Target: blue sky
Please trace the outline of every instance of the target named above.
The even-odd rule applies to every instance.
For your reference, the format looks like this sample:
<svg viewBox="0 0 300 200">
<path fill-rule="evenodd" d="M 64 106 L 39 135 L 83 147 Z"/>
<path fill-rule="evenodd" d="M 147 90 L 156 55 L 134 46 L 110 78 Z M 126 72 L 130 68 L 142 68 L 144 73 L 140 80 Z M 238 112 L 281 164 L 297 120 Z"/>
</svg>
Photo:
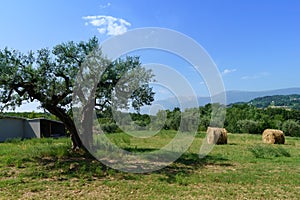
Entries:
<svg viewBox="0 0 300 200">
<path fill-rule="evenodd" d="M 207 51 L 216 64 L 222 76 L 226 90 L 267 90 L 291 87 L 300 87 L 299 77 L 300 73 L 300 1 L 294 0 L 266 0 L 262 1 L 256 0 L 196 0 L 192 1 L 160 0 L 131 0 L 127 1 L 119 0 L 98 1 L 94 0 L 87 1 L 83 0 L 50 0 L 46 1 L 32 0 L 21 1 L 22 0 L 1 1 L 0 14 L 0 48 L 8 47 L 23 51 L 36 50 L 45 47 L 52 47 L 57 44 L 71 40 L 78 41 L 87 40 L 95 35 L 102 41 L 110 37 L 136 28 L 151 27 L 159 27 L 172 29 L 180 32 L 194 39 Z M 169 60 L 168 64 L 180 71 L 183 63 L 175 63 Z M 199 96 L 205 96 L 205 89 L 198 89 Z M 191 79 L 199 84 L 201 78 L 191 76 Z"/>
</svg>

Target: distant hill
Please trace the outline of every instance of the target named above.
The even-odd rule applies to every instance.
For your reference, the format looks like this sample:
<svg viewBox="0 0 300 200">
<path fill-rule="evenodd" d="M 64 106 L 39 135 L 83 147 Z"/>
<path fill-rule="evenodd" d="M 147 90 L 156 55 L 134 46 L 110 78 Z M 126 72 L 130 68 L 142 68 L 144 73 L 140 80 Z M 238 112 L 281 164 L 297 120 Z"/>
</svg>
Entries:
<svg viewBox="0 0 300 200">
<path fill-rule="evenodd" d="M 227 91 L 226 94 L 227 101 L 227 105 L 236 103 L 241 102 L 247 103 L 254 99 L 261 97 L 279 95 L 291 95 L 295 94 L 300 95 L 300 88 L 287 88 L 285 89 L 272 90 L 264 91 Z M 173 98 L 172 98 L 161 100 L 154 102 L 154 104 L 159 104 L 161 108 L 166 109 L 172 110 L 176 107 L 180 107 L 184 109 L 187 108 L 197 107 L 197 105 L 193 100 L 192 102 L 190 97 L 181 97 L 182 103 L 181 101 L 181 105 L 175 97 Z M 203 106 L 209 103 L 211 103 L 211 98 L 209 97 L 198 97 L 197 100 L 198 100 L 198 104 L 199 106 Z"/>
<path fill-rule="evenodd" d="M 299 94 L 300 96 L 300 88 L 288 88 L 286 89 L 271 90 L 265 91 L 230 91 L 226 92 L 227 100 L 227 104 L 230 104 L 240 102 L 248 102 L 256 98 L 268 96 L 281 95 L 286 95 Z"/>
<path fill-rule="evenodd" d="M 280 95 L 268 96 L 256 98 L 250 101 L 249 104 L 253 105 L 259 108 L 276 107 L 280 107 L 289 109 L 293 109 L 300 110 L 300 96 L 299 94 L 295 94 L 293 95 Z"/>
</svg>

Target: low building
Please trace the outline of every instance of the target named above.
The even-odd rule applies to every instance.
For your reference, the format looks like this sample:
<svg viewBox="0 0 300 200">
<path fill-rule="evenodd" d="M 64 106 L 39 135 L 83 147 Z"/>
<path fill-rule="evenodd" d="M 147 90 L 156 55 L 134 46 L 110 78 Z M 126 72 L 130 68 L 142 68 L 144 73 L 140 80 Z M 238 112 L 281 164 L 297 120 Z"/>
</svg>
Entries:
<svg viewBox="0 0 300 200">
<path fill-rule="evenodd" d="M 32 138 L 55 137 L 61 137 L 66 135 L 66 132 L 65 127 L 63 123 L 58 121 L 45 119 L 41 118 L 35 119 L 30 119 L 15 117 L 2 117 L 0 120 L 0 141 L 4 141 L 8 139 L 19 138 Z"/>
</svg>

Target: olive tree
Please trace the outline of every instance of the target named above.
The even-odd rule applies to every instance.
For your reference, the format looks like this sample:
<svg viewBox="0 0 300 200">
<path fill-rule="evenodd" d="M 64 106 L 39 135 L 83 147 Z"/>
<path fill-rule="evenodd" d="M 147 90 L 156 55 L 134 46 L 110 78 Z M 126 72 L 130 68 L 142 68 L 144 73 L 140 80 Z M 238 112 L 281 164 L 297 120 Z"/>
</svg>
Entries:
<svg viewBox="0 0 300 200">
<path fill-rule="evenodd" d="M 57 117 L 64 123 L 71 136 L 73 147 L 74 149 L 83 147 L 77 127 L 75 125 L 72 115 L 72 109 L 73 103 L 72 98 L 75 92 L 77 98 L 85 105 L 82 111 L 82 124 L 91 123 L 90 113 L 95 109 L 102 112 L 108 109 L 116 101 L 114 105 L 120 108 L 128 107 L 130 103 L 137 110 L 144 105 L 150 105 L 153 100 L 154 94 L 149 84 L 153 77 L 152 72 L 142 67 L 138 57 L 129 57 L 112 61 L 107 59 L 102 54 L 97 37 L 94 37 L 86 42 L 67 42 L 54 46 L 52 50 L 45 48 L 39 50 L 35 53 L 31 51 L 25 54 L 16 50 L 12 50 L 7 48 L 0 50 L 0 103 L 1 109 L 10 108 L 14 109 L 26 102 L 38 101 L 41 107 Z M 114 99 L 114 94 L 120 92 L 129 93 L 125 95 L 119 95 L 120 99 Z M 89 86 L 92 91 L 86 92 L 84 83 L 93 85 Z M 90 130 L 83 129 L 83 134 L 90 135 Z M 104 69 L 100 72 L 95 70 Z M 99 73 L 101 77 L 97 76 Z"/>
</svg>

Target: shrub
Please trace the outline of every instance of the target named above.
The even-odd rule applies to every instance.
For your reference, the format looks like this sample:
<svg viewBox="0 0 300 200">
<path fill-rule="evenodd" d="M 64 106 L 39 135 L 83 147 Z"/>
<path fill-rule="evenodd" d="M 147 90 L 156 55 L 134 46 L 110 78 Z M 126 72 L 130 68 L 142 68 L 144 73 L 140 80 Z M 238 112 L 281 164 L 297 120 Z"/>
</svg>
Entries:
<svg viewBox="0 0 300 200">
<path fill-rule="evenodd" d="M 143 121 L 139 120 L 137 121 L 131 122 L 131 124 L 129 128 L 129 129 L 139 131 L 143 130 L 147 130 L 148 128 L 147 123 Z"/>
<path fill-rule="evenodd" d="M 114 123 L 106 123 L 101 125 L 101 129 L 106 133 L 114 133 L 121 132 L 121 129 L 119 129 L 118 125 Z"/>
<path fill-rule="evenodd" d="M 293 120 L 288 120 L 284 122 L 282 126 L 282 130 L 283 130 L 286 136 L 299 137 L 300 137 L 300 125 L 297 121 Z"/>
<path fill-rule="evenodd" d="M 237 126 L 237 130 L 241 133 L 260 134 L 262 132 L 261 123 L 257 122 L 258 121 L 248 120 L 238 120 L 236 126 Z"/>
</svg>

